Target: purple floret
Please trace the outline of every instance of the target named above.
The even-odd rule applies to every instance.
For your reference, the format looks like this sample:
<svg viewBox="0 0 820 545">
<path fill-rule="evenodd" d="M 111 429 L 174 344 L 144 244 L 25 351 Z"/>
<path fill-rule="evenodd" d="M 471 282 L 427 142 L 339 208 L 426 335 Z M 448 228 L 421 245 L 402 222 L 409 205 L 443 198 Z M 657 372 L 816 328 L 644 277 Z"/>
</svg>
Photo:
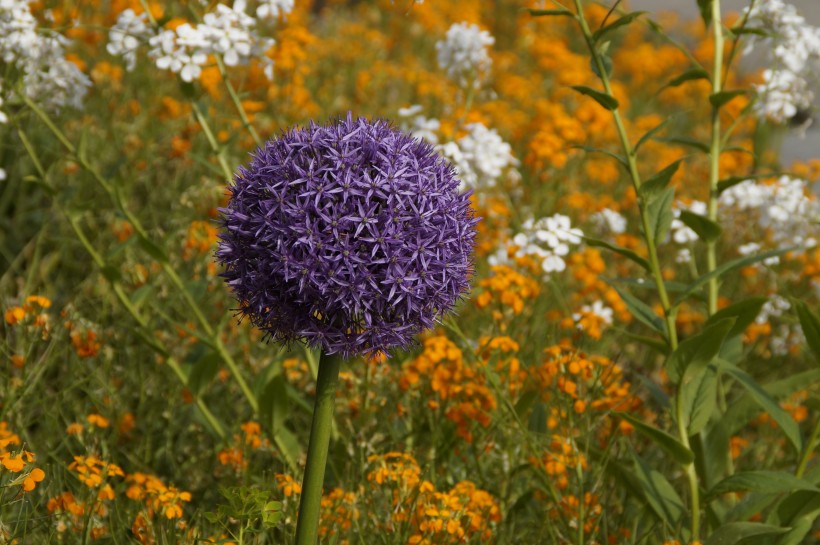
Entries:
<svg viewBox="0 0 820 545">
<path fill-rule="evenodd" d="M 239 315 L 247 317 L 271 339 L 287 343 L 300 339 L 328 354 L 338 353 L 346 357 L 410 346 L 416 334 L 430 327 L 468 291 L 477 221 L 470 206 L 469 193 L 459 193 L 454 168 L 427 143 L 397 130 L 387 122 L 348 117 L 328 125 L 291 130 L 257 150 L 248 166 L 240 168 L 230 189 L 231 199 L 222 212 L 222 229 L 216 257 L 225 267 L 223 275 L 239 302 Z"/>
</svg>

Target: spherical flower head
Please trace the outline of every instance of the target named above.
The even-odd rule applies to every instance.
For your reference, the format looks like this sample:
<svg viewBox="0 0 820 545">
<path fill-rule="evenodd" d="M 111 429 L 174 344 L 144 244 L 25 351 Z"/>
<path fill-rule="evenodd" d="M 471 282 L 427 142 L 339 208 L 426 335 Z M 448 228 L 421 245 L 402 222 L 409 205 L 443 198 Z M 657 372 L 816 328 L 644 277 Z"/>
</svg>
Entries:
<svg viewBox="0 0 820 545">
<path fill-rule="evenodd" d="M 329 124 L 290 130 L 257 150 L 248 166 L 240 168 L 230 189 L 230 202 L 222 211 L 222 229 L 216 257 L 226 267 L 223 275 L 239 302 L 239 314 L 264 331 L 269 339 L 284 342 L 301 340 L 328 353 L 349 357 L 409 346 L 417 333 L 433 326 L 437 318 L 452 308 L 469 288 L 477 219 L 473 216 L 468 193 L 459 193 L 454 169 L 427 143 L 397 130 L 387 122 L 348 117 Z"/>
</svg>

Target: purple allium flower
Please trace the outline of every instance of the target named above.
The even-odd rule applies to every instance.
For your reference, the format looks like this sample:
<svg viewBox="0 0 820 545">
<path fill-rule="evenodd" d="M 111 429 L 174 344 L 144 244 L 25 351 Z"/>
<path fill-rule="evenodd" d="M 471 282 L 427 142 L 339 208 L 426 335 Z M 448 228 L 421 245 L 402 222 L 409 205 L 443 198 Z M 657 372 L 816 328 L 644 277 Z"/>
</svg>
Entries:
<svg viewBox="0 0 820 545">
<path fill-rule="evenodd" d="M 223 227 L 216 257 L 226 267 L 223 274 L 239 302 L 239 312 L 275 341 L 303 340 L 329 354 L 339 353 L 346 357 L 409 346 L 417 333 L 432 326 L 441 314 L 451 309 L 468 288 L 477 221 L 470 206 L 469 193 L 459 193 L 454 168 L 436 153 L 431 145 L 399 131 L 387 122 L 348 117 L 327 125 L 292 130 L 258 148 L 249 165 L 240 168 L 230 189 L 231 198 L 227 208 L 221 210 Z"/>
</svg>

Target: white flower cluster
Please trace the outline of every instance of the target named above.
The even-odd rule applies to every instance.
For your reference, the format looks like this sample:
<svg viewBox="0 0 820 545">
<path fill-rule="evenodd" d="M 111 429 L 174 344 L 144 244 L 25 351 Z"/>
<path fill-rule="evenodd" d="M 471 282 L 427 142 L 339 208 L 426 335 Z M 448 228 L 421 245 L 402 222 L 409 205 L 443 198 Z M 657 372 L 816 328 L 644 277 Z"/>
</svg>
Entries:
<svg viewBox="0 0 820 545">
<path fill-rule="evenodd" d="M 524 230 L 513 237 L 512 241 L 517 247 L 516 257 L 531 256 L 541 261 L 542 270 L 546 273 L 561 272 L 567 268 L 564 259 L 569 253 L 571 245 L 579 245 L 584 235 L 580 229 L 572 228 L 570 218 L 559 213 L 549 217 L 542 218 L 536 221 L 529 219 L 522 226 Z M 508 253 L 506 248 L 500 248 L 494 255 L 490 256 L 489 261 L 491 265 L 496 265 L 506 263 Z"/>
<path fill-rule="evenodd" d="M 477 25 L 464 23 L 453 24 L 448 30 L 445 39 L 438 41 L 436 45 L 439 67 L 446 70 L 448 76 L 461 85 L 479 87 L 481 83 L 487 76 L 492 63 L 487 50 L 496 40 L 486 31 L 482 31 Z"/>
<path fill-rule="evenodd" d="M 627 226 L 627 221 L 625 217 L 619 213 L 608 208 L 605 208 L 589 216 L 591 221 L 597 230 L 603 234 L 621 234 L 625 233 Z"/>
<path fill-rule="evenodd" d="M 0 58 L 5 63 L 15 66 L 22 76 L 22 85 L 25 95 L 44 107 L 55 110 L 65 106 L 81 108 L 83 99 L 92 82 L 76 65 L 65 58 L 65 46 L 70 42 L 58 33 L 38 31 L 36 19 L 31 15 L 27 0 L 0 0 Z"/>
<path fill-rule="evenodd" d="M 791 325 L 787 324 L 781 324 L 774 328 L 773 326 L 769 346 L 773 354 L 779 356 L 783 356 L 787 355 L 792 347 L 805 345 L 806 339 L 800 323 Z M 792 307 L 789 301 L 783 297 L 775 294 L 771 296 L 762 308 L 755 320 L 757 324 L 764 324 L 770 321 L 771 319 L 780 317 Z"/>
<path fill-rule="evenodd" d="M 725 190 L 720 196 L 719 205 L 730 213 L 734 211 L 749 211 L 756 212 L 758 225 L 769 232 L 773 242 L 780 247 L 788 247 L 792 246 L 809 248 L 817 244 L 820 234 L 816 223 L 820 217 L 820 202 L 811 196 L 808 182 L 782 175 L 774 184 L 759 184 L 751 179 Z"/>
<path fill-rule="evenodd" d="M 124 57 L 127 71 L 131 71 L 135 68 L 137 59 L 136 54 L 140 45 L 150 39 L 154 34 L 149 22 L 147 13 L 137 14 L 131 9 L 126 9 L 119 15 L 115 24 L 109 32 L 109 42 L 106 48 L 111 55 Z"/>
<path fill-rule="evenodd" d="M 440 153 L 451 161 L 457 170 L 463 186 L 474 189 L 491 188 L 496 186 L 499 179 L 505 172 L 517 179 L 518 173 L 514 168 L 520 163 L 512 154 L 511 146 L 502 139 L 494 129 L 489 129 L 480 123 L 473 123 L 466 126 L 468 133 L 456 141 L 448 142 L 438 147 Z"/>
<path fill-rule="evenodd" d="M 158 68 L 179 74 L 184 81 L 189 82 L 199 78 L 202 68 L 211 54 L 220 54 L 227 66 L 245 65 L 254 58 L 265 66 L 264 71 L 269 80 L 273 78 L 273 61 L 264 54 L 275 43 L 274 39 L 259 36 L 256 31 L 256 19 L 245 13 L 246 0 L 236 0 L 232 7 L 217 3 L 214 10 L 204 15 L 202 23 L 195 25 L 185 23 L 172 30 L 163 30 L 157 33 L 148 26 L 147 14 L 136 16 L 132 10 L 126 10 L 120 14 L 117 22 L 110 32 L 108 50 L 112 55 L 122 55 L 129 70 L 136 64 L 136 49 L 147 40 L 150 47 L 148 54 Z M 285 13 L 288 6 L 292 7 L 292 0 L 279 1 L 265 3 L 269 16 L 276 7 L 276 14 Z"/>
<path fill-rule="evenodd" d="M 422 105 L 414 105 L 407 108 L 402 108 L 398 110 L 399 117 L 402 118 L 401 128 L 406 131 L 412 133 L 415 137 L 420 138 L 434 145 L 438 144 L 438 136 L 437 132 L 440 128 L 440 123 L 438 119 L 432 118 L 428 118 L 421 114 L 422 109 Z"/>
<path fill-rule="evenodd" d="M 800 111 L 811 107 L 814 97 L 810 84 L 820 82 L 820 28 L 809 25 L 793 6 L 780 0 L 764 0 L 757 3 L 748 14 L 748 26 L 753 29 L 763 31 L 767 36 L 752 35 L 743 53 L 748 53 L 759 44 L 765 48 L 770 67 L 763 72 L 764 83 L 758 86 L 759 100 L 755 106 L 757 114 L 778 123 L 787 122 Z"/>
<path fill-rule="evenodd" d="M 293 11 L 295 4 L 295 0 L 261 0 L 258 5 L 256 12 L 257 16 L 261 19 L 275 19 L 282 15 L 286 15 Z"/>
</svg>

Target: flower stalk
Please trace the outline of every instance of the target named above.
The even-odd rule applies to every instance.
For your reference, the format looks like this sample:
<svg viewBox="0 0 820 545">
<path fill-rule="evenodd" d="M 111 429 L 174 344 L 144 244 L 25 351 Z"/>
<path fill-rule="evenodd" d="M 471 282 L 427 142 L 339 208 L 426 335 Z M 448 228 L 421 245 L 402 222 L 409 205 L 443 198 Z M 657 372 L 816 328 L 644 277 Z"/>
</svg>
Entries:
<svg viewBox="0 0 820 545">
<path fill-rule="evenodd" d="M 315 403 L 308 448 L 306 466 L 303 480 L 296 531 L 296 545 L 313 545 L 317 543 L 322 492 L 332 426 L 335 397 L 342 358 L 340 355 L 328 355 L 323 352 L 319 364 Z"/>
<path fill-rule="evenodd" d="M 709 187 L 709 199 L 707 211 L 709 220 L 716 223 L 718 212 L 718 200 L 719 196 L 718 185 L 720 170 L 720 157 L 722 149 L 720 117 L 720 104 L 712 104 L 711 121 L 712 126 L 711 133 Z M 712 92 L 713 96 L 721 92 L 723 88 L 723 51 L 724 41 L 720 7 L 720 0 L 712 0 L 712 21 L 714 36 L 714 49 L 712 83 Z M 708 312 L 710 316 L 716 313 L 717 309 L 719 289 L 717 276 L 708 281 Z M 717 244 L 717 239 L 707 240 L 707 274 L 712 273 L 717 266 L 716 250 Z"/>
<path fill-rule="evenodd" d="M 642 182 L 637 166 L 637 153 L 631 144 L 618 108 L 614 107 L 611 111 L 626 160 L 633 187 L 638 197 L 639 211 L 649 258 L 650 269 L 656 285 L 663 310 L 667 328 L 669 347 L 674 351 L 678 345 L 675 318 L 676 310 L 671 304 L 661 271 L 656 244 L 653 238 L 645 203 L 641 196 L 640 189 Z M 606 94 L 614 98 L 611 87 L 607 68 L 604 60 L 595 45 L 593 37 L 585 18 L 581 0 L 574 0 L 579 24 Z M 700 532 L 700 497 L 698 479 L 694 461 L 683 466 L 689 485 L 691 508 L 691 538 L 697 540 Z M 685 423 L 682 390 L 682 384 L 679 384 L 674 409 L 680 443 L 687 449 L 691 449 L 687 427 Z M 719 124 L 716 129 L 717 139 L 717 154 L 713 156 L 713 164 L 718 165 L 720 147 L 719 136 Z M 714 199 L 715 215 L 717 202 L 717 178 L 715 178 L 710 203 Z M 719 1 L 715 0 L 713 8 L 719 11 Z M 715 284 L 715 309 L 717 300 L 716 279 Z M 719 27 L 720 19 L 718 14 L 715 25 Z M 722 65 L 717 67 L 718 75 L 722 69 Z M 722 52 L 722 34 L 719 48 Z M 714 270 L 715 265 L 711 264 L 709 271 Z M 718 113 L 714 111 L 715 118 Z M 714 171 L 716 177 L 717 168 Z"/>
</svg>

